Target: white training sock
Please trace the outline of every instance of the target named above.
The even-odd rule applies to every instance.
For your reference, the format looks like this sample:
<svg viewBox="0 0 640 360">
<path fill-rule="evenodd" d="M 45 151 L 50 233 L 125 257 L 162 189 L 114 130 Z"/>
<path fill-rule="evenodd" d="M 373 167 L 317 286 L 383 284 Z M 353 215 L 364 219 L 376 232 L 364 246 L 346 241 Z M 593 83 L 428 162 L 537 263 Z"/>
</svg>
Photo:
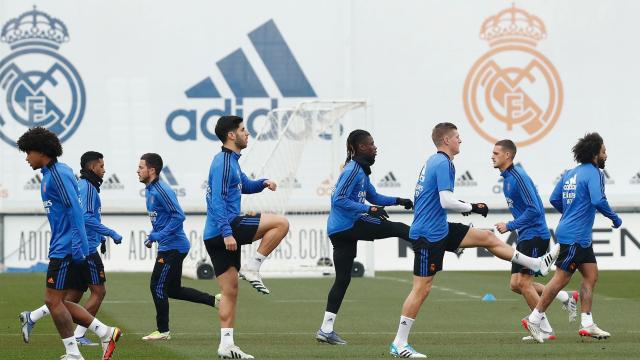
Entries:
<svg viewBox="0 0 640 360">
<path fill-rule="evenodd" d="M 583 328 L 589 327 L 590 326 L 594 324 L 591 312 L 586 313 L 582 312 L 584 313 L 581 313 L 581 324 Z"/>
<path fill-rule="evenodd" d="M 73 355 L 80 355 L 80 351 L 79 350 L 78 345 L 74 337 L 73 336 L 68 338 L 62 339 L 62 341 L 64 345 L 66 350 L 66 354 Z"/>
<path fill-rule="evenodd" d="M 263 255 L 256 251 L 256 254 L 248 260 L 248 262 L 246 266 L 247 269 L 253 271 L 259 271 L 262 264 L 268 256 Z"/>
<path fill-rule="evenodd" d="M 400 347 L 406 345 L 408 342 L 408 338 L 414 319 L 405 316 L 401 316 L 397 333 L 395 338 L 393 342 L 396 347 Z"/>
<path fill-rule="evenodd" d="M 550 324 L 546 315 L 546 313 L 542 313 L 542 315 L 543 315 L 541 319 L 540 326 L 541 330 L 542 330 L 548 333 L 552 332 L 553 330 Z"/>
<path fill-rule="evenodd" d="M 323 322 L 321 326 L 321 330 L 325 333 L 331 333 L 333 330 L 335 320 L 337 316 L 337 314 L 325 311 Z"/>
<path fill-rule="evenodd" d="M 94 318 L 93 322 L 90 324 L 89 329 L 93 332 L 104 342 L 108 341 L 110 339 L 112 328 L 102 323 L 96 318 Z"/>
<path fill-rule="evenodd" d="M 529 315 L 528 319 L 531 323 L 536 324 L 540 324 L 541 321 L 543 316 L 543 313 L 540 313 L 537 309 L 537 308 L 532 311 L 533 312 Z"/>
<path fill-rule="evenodd" d="M 86 336 L 85 335 L 87 330 L 88 329 L 82 326 L 78 325 L 77 326 L 74 332 L 74 337 L 78 338 Z"/>
<path fill-rule="evenodd" d="M 34 323 L 41 319 L 41 318 L 50 314 L 50 312 L 47 306 L 45 305 L 44 305 L 39 308 L 30 312 L 29 319 Z"/>
<path fill-rule="evenodd" d="M 514 250 L 514 254 L 511 260 L 511 262 L 521 265 L 525 267 L 534 271 L 539 271 L 540 269 L 541 262 L 540 258 L 533 258 L 525 255 L 518 251 L 519 250 Z"/>
<path fill-rule="evenodd" d="M 221 334 L 220 347 L 226 347 L 234 345 L 233 334 L 233 328 L 221 328 Z"/>
<path fill-rule="evenodd" d="M 562 290 L 560 291 L 559 291 L 555 298 L 555 300 L 557 300 L 560 302 L 564 303 L 568 301 L 570 297 L 569 293 L 566 291 Z"/>
</svg>

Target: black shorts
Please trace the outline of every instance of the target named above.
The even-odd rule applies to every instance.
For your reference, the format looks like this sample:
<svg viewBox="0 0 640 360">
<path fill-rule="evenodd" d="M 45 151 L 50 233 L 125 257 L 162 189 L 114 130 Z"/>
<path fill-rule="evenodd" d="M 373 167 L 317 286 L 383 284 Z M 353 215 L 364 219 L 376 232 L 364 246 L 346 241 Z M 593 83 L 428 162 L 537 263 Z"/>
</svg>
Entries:
<svg viewBox="0 0 640 360">
<path fill-rule="evenodd" d="M 47 271 L 46 282 L 46 287 L 51 289 L 60 290 L 67 290 L 70 285 L 70 274 L 73 270 L 71 261 L 71 257 L 70 255 L 62 259 L 56 258 L 50 259 Z"/>
<path fill-rule="evenodd" d="M 539 257 L 543 255 L 548 251 L 549 245 L 549 239 L 543 239 L 539 237 L 535 237 L 528 240 L 519 241 L 517 245 L 516 250 L 524 255 L 535 258 Z M 512 262 L 511 274 L 520 273 L 534 276 L 535 272 L 521 265 Z"/>
<path fill-rule="evenodd" d="M 85 292 L 90 285 L 102 285 L 106 282 L 106 278 L 104 270 L 104 265 L 98 251 L 86 257 L 86 262 L 84 263 L 73 264 L 73 268 L 74 270 L 69 288 Z"/>
<path fill-rule="evenodd" d="M 436 242 L 431 242 L 422 237 L 416 240 L 412 240 L 414 253 L 414 267 L 413 274 L 417 276 L 424 277 L 432 276 L 442 270 L 444 251 L 454 252 L 458 249 L 460 244 L 469 230 L 469 226 L 459 223 L 448 223 L 449 228 L 448 233 L 444 238 Z"/>
<path fill-rule="evenodd" d="M 334 249 L 334 259 L 338 253 L 355 259 L 357 252 L 357 240 L 372 241 L 376 239 L 383 239 L 392 237 L 396 237 L 409 240 L 409 233 L 410 227 L 404 223 L 396 222 L 374 218 L 368 216 L 360 219 L 355 222 L 352 228 L 347 230 L 336 233 L 329 236 Z"/>
<path fill-rule="evenodd" d="M 172 288 L 176 289 L 181 287 L 182 268 L 183 262 L 187 255 L 187 253 L 181 253 L 177 250 L 171 250 L 167 251 L 158 251 L 150 282 L 150 289 L 154 298 L 163 299 L 168 298 L 168 289 Z"/>
<path fill-rule="evenodd" d="M 589 263 L 597 263 L 595 255 L 593 251 L 592 245 L 586 248 L 581 247 L 579 244 L 568 245 L 560 244 L 560 253 L 555 263 L 557 267 L 565 271 L 572 273 L 582 264 Z"/>
<path fill-rule="evenodd" d="M 240 246 L 252 243 L 259 225 L 261 214 L 240 216 L 236 217 L 231 223 L 232 232 L 238 246 L 237 251 L 229 251 L 225 248 L 224 239 L 222 235 L 217 236 L 209 239 L 205 239 L 205 246 L 213 264 L 215 276 L 220 276 L 231 267 L 235 267 L 239 271 L 241 267 L 241 255 Z"/>
</svg>

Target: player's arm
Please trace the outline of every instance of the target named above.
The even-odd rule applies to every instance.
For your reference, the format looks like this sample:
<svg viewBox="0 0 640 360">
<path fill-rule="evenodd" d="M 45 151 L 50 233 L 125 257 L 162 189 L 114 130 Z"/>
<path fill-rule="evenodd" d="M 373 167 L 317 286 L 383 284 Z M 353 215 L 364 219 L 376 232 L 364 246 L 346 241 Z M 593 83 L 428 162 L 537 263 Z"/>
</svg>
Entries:
<svg viewBox="0 0 640 360">
<path fill-rule="evenodd" d="M 519 194 L 525 205 L 525 211 L 521 213 L 518 217 L 506 224 L 507 230 L 513 231 L 522 227 L 527 224 L 531 223 L 538 217 L 542 215 L 536 205 L 535 200 L 535 190 L 531 184 L 527 184 L 521 179 L 517 179 L 516 183 L 517 183 Z"/>
<path fill-rule="evenodd" d="M 85 225 L 83 219 L 75 214 L 82 214 L 81 198 L 77 192 L 77 183 L 75 178 L 71 175 L 59 172 L 54 168 L 51 172 L 54 179 L 54 184 L 61 200 L 66 209 L 65 214 L 70 222 L 72 235 L 72 260 L 80 260 L 84 259 L 86 255 L 83 250 L 83 238 L 86 243 L 86 238 Z"/>
<path fill-rule="evenodd" d="M 186 218 L 183 211 L 178 203 L 175 193 L 170 188 L 167 192 L 160 183 L 156 188 L 159 193 L 159 202 L 166 211 L 170 213 L 170 219 L 167 225 L 160 231 L 152 231 L 147 238 L 152 241 L 157 241 L 163 238 L 165 238 L 174 233 L 181 227 Z"/>
<path fill-rule="evenodd" d="M 622 224 L 622 220 L 620 218 L 611 208 L 607 200 L 605 193 L 604 176 L 599 170 L 597 174 L 593 173 L 588 177 L 588 186 L 591 203 L 597 210 L 613 222 L 613 227 L 618 228 Z"/>
<path fill-rule="evenodd" d="M 398 197 L 392 197 L 383 195 L 378 193 L 373 185 L 368 181 L 366 192 L 366 200 L 370 203 L 375 205 L 386 206 L 397 205 Z"/>
<path fill-rule="evenodd" d="M 243 172 L 241 172 L 242 192 L 244 194 L 252 194 L 262 192 L 265 187 L 267 187 L 267 179 L 263 179 L 253 180 L 249 179 Z"/>
<path fill-rule="evenodd" d="M 563 213 L 563 206 L 562 189 L 564 181 L 563 182 L 564 176 L 561 176 L 560 180 L 556 185 L 551 195 L 550 196 L 549 200 L 552 205 L 558 212 Z"/>
<path fill-rule="evenodd" d="M 81 198 L 85 200 L 82 203 L 84 223 L 86 229 L 94 231 L 103 236 L 107 236 L 112 238 L 117 245 L 121 242 L 122 238 L 117 232 L 107 227 L 97 220 L 96 214 L 97 210 L 95 206 L 97 195 L 94 189 L 91 188 L 91 184 L 86 186 L 80 187 Z"/>
<path fill-rule="evenodd" d="M 223 237 L 232 236 L 232 229 L 229 223 L 228 218 L 227 208 L 229 184 L 230 184 L 230 164 L 219 158 L 218 158 L 212 163 L 209 175 L 209 181 L 210 187 L 208 197 L 209 204 L 213 209 L 211 215 L 216 225 L 221 231 Z"/>
<path fill-rule="evenodd" d="M 332 205 L 348 211 L 353 211 L 361 213 L 365 213 L 370 210 L 370 206 L 364 204 L 350 199 L 349 195 L 353 192 L 354 188 L 359 184 L 360 177 L 363 175 L 359 173 L 359 169 L 357 166 L 353 166 L 349 171 L 343 171 L 338 180 L 335 191 L 335 195 L 332 199 Z"/>
</svg>

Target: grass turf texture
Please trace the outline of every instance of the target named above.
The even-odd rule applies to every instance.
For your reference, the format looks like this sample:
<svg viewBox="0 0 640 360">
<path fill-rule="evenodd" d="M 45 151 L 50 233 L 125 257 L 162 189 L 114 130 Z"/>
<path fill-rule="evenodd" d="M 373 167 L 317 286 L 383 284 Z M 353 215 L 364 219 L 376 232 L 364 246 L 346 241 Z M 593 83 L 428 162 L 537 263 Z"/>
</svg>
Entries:
<svg viewBox="0 0 640 360">
<path fill-rule="evenodd" d="M 520 358 L 543 359 L 624 359 L 639 358 L 640 348 L 640 288 L 637 284 L 640 271 L 602 271 L 597 285 L 594 306 L 594 319 L 601 328 L 613 334 L 609 340 L 581 339 L 577 334 L 579 323 L 568 323 L 567 315 L 555 301 L 547 313 L 559 339 L 541 344 L 520 341 L 527 334 L 520 326 L 520 319 L 529 312 L 522 298 L 508 290 L 509 272 L 444 272 L 437 275 L 435 287 L 414 324 L 410 342 L 418 351 L 425 353 L 432 359 L 513 359 Z M 235 342 L 245 351 L 261 359 L 356 359 L 389 358 L 388 345 L 394 338 L 402 303 L 411 286 L 411 274 L 407 272 L 378 272 L 376 278 L 353 279 L 336 322 L 336 331 L 350 343 L 346 346 L 333 346 L 317 343 L 313 337 L 322 320 L 326 298 L 333 279 L 265 279 L 272 295 L 260 295 L 245 282 L 241 280 Z M 141 337 L 155 330 L 155 310 L 149 291 L 149 274 L 133 273 L 108 273 L 107 296 L 98 315 L 103 322 L 121 327 L 124 332 L 113 359 L 215 359 L 219 337 L 217 313 L 207 306 L 171 300 L 170 325 L 173 337 L 170 341 L 149 343 L 142 341 Z M 42 304 L 44 289 L 44 274 L 0 274 L 0 359 L 57 359 L 65 351 L 50 318 L 41 319 L 34 330 L 30 344 L 24 344 L 20 335 L 18 315 L 21 311 L 35 309 Z M 183 285 L 217 293 L 215 281 L 183 279 Z M 99 347 L 80 347 L 86 359 L 100 359 Z M 493 293 L 497 298 L 497 302 L 483 302 L 478 299 L 486 293 Z M 577 289 L 580 277 L 575 275 L 568 289 Z M 95 335 L 89 333 L 89 337 L 96 341 Z"/>
</svg>

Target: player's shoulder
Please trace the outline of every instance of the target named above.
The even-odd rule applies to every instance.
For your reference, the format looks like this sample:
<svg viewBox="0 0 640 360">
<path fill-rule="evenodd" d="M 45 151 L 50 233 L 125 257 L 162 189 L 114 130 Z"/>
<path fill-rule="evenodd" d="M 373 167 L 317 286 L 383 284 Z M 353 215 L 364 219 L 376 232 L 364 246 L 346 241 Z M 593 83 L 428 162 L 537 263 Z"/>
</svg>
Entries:
<svg viewBox="0 0 640 360">
<path fill-rule="evenodd" d="M 450 167 L 452 163 L 447 155 L 441 152 L 437 152 L 429 157 L 426 163 L 426 165 L 427 169 L 448 168 Z"/>
</svg>

